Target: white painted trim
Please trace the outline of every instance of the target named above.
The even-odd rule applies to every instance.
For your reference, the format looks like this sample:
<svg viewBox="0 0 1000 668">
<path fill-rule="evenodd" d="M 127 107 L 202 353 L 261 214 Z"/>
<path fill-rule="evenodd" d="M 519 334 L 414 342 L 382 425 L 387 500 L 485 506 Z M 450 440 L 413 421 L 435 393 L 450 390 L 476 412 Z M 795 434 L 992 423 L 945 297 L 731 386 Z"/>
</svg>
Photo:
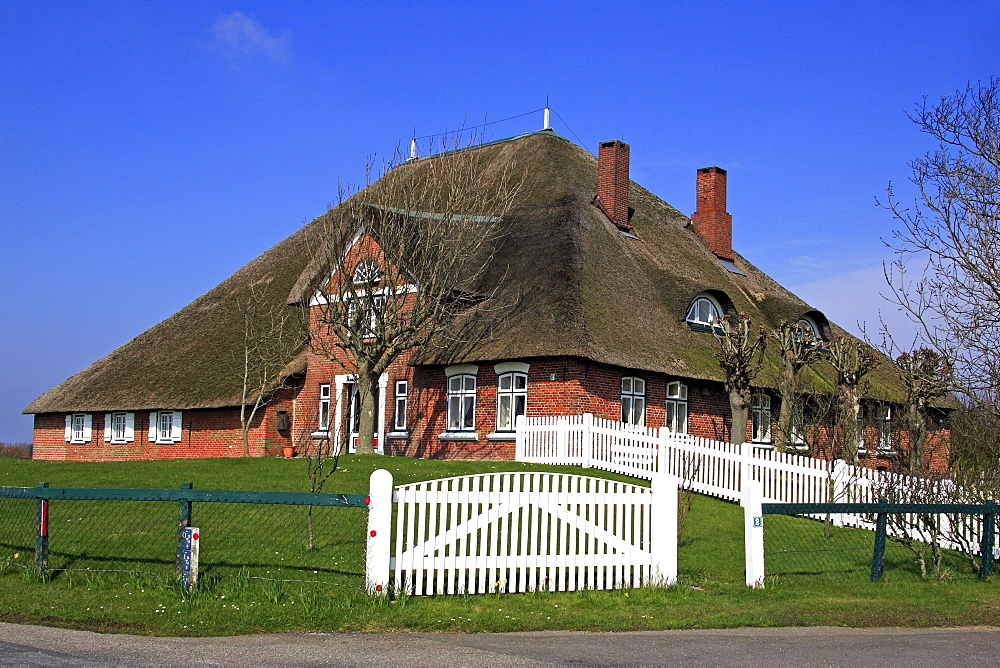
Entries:
<svg viewBox="0 0 1000 668">
<path fill-rule="evenodd" d="M 465 374 L 474 376 L 478 374 L 479 365 L 467 364 L 457 364 L 445 368 L 445 374 L 447 378 L 456 375 Z"/>
<path fill-rule="evenodd" d="M 456 431 L 444 432 L 437 435 L 440 440 L 453 441 L 479 441 L 478 433 L 472 429 L 468 431 Z"/>
<path fill-rule="evenodd" d="M 487 440 L 494 441 L 515 441 L 517 436 L 516 432 L 494 432 L 486 435 Z"/>
<path fill-rule="evenodd" d="M 522 362 L 504 362 L 494 365 L 494 370 L 498 376 L 507 373 L 513 372 L 528 373 L 530 364 Z"/>
<path fill-rule="evenodd" d="M 373 291 L 363 290 L 355 290 L 343 293 L 353 296 L 363 296 L 368 294 L 379 295 L 383 295 L 392 292 L 396 295 L 416 293 L 419 288 L 414 284 L 406 284 L 408 285 L 397 286 L 392 289 L 388 287 L 379 288 Z M 330 303 L 337 303 L 341 301 L 341 296 L 337 294 L 326 295 L 322 290 L 317 290 L 309 302 L 309 306 L 313 306 Z"/>
</svg>

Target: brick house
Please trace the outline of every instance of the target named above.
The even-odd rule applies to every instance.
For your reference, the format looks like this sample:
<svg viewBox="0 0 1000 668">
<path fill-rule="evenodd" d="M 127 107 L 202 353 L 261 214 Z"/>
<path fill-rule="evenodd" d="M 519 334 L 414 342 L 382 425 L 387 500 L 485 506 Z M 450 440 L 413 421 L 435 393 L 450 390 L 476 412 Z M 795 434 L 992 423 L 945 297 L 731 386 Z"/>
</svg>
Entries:
<svg viewBox="0 0 1000 668">
<path fill-rule="evenodd" d="M 629 179 L 629 146 L 619 141 L 601 143 L 598 158 L 547 129 L 476 147 L 498 171 L 515 165 L 529 174 L 522 199 L 509 215 L 510 229 L 494 255 L 497 294 L 517 294 L 518 310 L 489 334 L 452 346 L 406 351 L 381 375 L 376 440 L 380 453 L 421 457 L 512 459 L 515 416 L 583 413 L 726 440 L 732 426 L 710 326 L 723 313 L 738 310 L 770 329 L 784 321 L 804 323 L 823 341 L 845 333 L 819 311 L 780 286 L 732 249 L 732 219 L 726 208 L 727 171 L 713 166 L 696 172 L 697 209 L 689 218 Z M 315 268 L 313 253 L 323 229 L 319 218 L 262 254 L 202 297 L 36 399 L 23 412 L 35 414 L 34 457 L 39 459 L 106 460 L 241 456 L 239 376 L 233 351 L 241 345 L 238 308 L 252 289 L 289 309 L 312 309 L 302 288 Z M 252 456 L 277 456 L 285 445 L 308 449 L 310 440 L 349 432 L 357 422 L 353 376 L 305 343 L 287 358 L 281 385 L 255 419 L 249 434 Z M 891 417 L 905 394 L 888 362 L 869 374 L 860 425 L 872 466 L 890 466 L 895 448 L 890 432 Z M 771 442 L 778 412 L 779 353 L 771 345 L 759 377 L 745 439 L 765 446 Z M 833 388 L 834 371 L 825 363 L 803 369 L 804 382 L 827 391 Z M 396 178 L 427 160 L 462 159 L 460 152 L 411 160 L 382 178 Z M 946 466 L 948 449 L 939 440 L 927 455 L 934 467 Z M 481 323 L 487 311 L 470 317 Z"/>
</svg>

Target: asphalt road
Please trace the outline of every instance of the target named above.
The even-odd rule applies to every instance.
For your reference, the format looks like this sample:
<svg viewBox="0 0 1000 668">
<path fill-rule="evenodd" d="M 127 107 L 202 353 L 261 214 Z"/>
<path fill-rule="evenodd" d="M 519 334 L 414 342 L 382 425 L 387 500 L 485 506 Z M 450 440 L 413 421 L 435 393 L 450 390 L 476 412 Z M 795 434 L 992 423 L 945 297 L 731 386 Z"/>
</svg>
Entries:
<svg viewBox="0 0 1000 668">
<path fill-rule="evenodd" d="M 559 632 L 483 634 L 275 634 L 214 638 L 165 638 L 103 634 L 0 623 L 0 666 L 61 666 L 280 665 L 384 666 L 389 665 L 447 666 L 583 665 L 770 665 L 782 666 L 879 665 L 921 666 L 1000 665 L 1000 628 L 942 629 L 850 629 L 829 627 L 612 633 Z"/>
</svg>

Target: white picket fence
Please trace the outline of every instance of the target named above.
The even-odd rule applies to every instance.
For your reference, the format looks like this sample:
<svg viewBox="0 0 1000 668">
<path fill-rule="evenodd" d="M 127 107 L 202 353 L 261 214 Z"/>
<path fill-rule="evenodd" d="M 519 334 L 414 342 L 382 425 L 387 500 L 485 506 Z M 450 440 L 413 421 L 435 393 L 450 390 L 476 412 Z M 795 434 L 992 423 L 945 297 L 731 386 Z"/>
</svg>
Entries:
<svg viewBox="0 0 1000 668">
<path fill-rule="evenodd" d="M 522 462 L 577 465 L 587 468 L 597 468 L 644 479 L 666 474 L 678 478 L 693 491 L 736 502 L 744 501 L 742 480 L 754 480 L 761 484 L 761 503 L 877 502 L 878 491 L 894 483 L 904 489 L 912 480 L 901 474 L 879 471 L 838 460 L 832 461 L 781 452 L 747 443 L 732 444 L 659 429 L 635 426 L 598 418 L 588 413 L 581 415 L 535 417 L 519 416 L 516 428 L 516 460 Z M 978 544 L 982 518 L 969 517 L 962 520 L 961 532 L 967 539 L 961 542 L 944 541 L 944 547 L 960 550 Z M 832 518 L 837 525 L 870 528 L 874 525 L 862 515 L 840 514 Z M 930 538 L 914 527 L 908 527 L 913 539 L 924 540 Z"/>
<path fill-rule="evenodd" d="M 391 473 L 383 470 L 373 472 L 370 497 L 367 577 L 368 591 L 381 592 L 392 582 L 397 591 L 415 595 L 607 589 L 653 583 L 670 584 L 676 580 L 677 479 L 658 476 L 650 487 L 569 474 L 508 472 L 457 477 L 414 483 L 393 489 Z M 394 557 L 390 557 L 393 503 L 396 507 Z"/>
</svg>

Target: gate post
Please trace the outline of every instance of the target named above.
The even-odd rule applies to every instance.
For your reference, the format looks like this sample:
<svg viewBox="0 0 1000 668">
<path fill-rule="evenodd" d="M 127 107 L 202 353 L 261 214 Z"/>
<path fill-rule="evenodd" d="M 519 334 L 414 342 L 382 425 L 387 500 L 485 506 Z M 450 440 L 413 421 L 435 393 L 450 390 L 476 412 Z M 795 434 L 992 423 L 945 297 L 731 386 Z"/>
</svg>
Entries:
<svg viewBox="0 0 1000 668">
<path fill-rule="evenodd" d="M 177 537 L 175 557 L 175 578 L 179 581 L 183 581 L 185 542 L 185 529 L 191 526 L 192 516 L 192 502 L 188 499 L 181 499 L 179 502 L 179 512 L 177 528 Z M 181 490 L 189 490 L 193 488 L 193 483 L 188 482 L 181 485 Z"/>
<path fill-rule="evenodd" d="M 745 577 L 747 586 L 753 588 L 764 588 L 764 536 L 762 507 L 763 485 L 758 481 L 744 479 L 742 483 L 742 504 L 744 511 L 745 561 Z"/>
<path fill-rule="evenodd" d="M 391 568 L 390 545 L 393 487 L 393 475 L 385 469 L 378 469 L 371 473 L 368 512 L 368 532 L 366 540 L 366 592 L 375 595 L 387 595 Z"/>
<path fill-rule="evenodd" d="M 987 503 L 993 512 L 986 513 L 983 517 L 983 526 L 981 540 L 981 556 L 980 577 L 984 579 L 992 576 L 994 553 L 996 516 L 997 504 L 994 500 Z"/>
<path fill-rule="evenodd" d="M 37 576 L 43 579 L 46 577 L 48 568 L 48 535 L 49 501 L 39 496 L 36 503 L 37 519 L 35 547 L 35 571 Z M 38 488 L 48 488 L 48 482 L 38 483 Z"/>
<path fill-rule="evenodd" d="M 871 571 L 871 581 L 875 582 L 881 579 L 884 569 L 884 558 L 887 528 L 887 512 L 881 512 L 877 514 L 875 538 Z M 880 498 L 878 504 L 887 504 L 888 500 L 885 498 Z"/>
<path fill-rule="evenodd" d="M 678 499 L 679 479 L 672 475 L 660 474 L 654 476 L 651 483 L 651 524 L 653 532 L 650 538 L 650 548 L 652 560 L 651 583 L 659 585 L 671 585 L 677 582 L 677 545 Z"/>
</svg>

